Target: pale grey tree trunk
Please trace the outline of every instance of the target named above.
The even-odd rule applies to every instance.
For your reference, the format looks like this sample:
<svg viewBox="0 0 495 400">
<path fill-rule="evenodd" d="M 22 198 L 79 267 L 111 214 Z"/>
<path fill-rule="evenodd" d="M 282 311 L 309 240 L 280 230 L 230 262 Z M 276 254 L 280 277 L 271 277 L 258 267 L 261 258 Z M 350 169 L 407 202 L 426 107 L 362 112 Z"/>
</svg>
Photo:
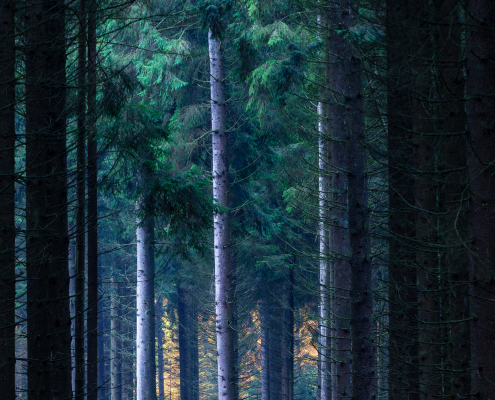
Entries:
<svg viewBox="0 0 495 400">
<path fill-rule="evenodd" d="M 137 400 L 156 400 L 155 376 L 156 372 L 155 363 L 155 316 L 154 293 L 154 250 L 153 246 L 154 228 L 154 223 L 153 218 L 148 217 L 142 221 L 138 216 L 136 233 L 137 237 L 137 312 L 136 339 L 136 386 Z M 135 207 L 139 210 L 141 206 L 140 200 Z"/>
<path fill-rule="evenodd" d="M 214 213 L 214 247 L 215 269 L 215 297 L 217 352 L 218 376 L 218 400 L 233 400 L 235 396 L 235 378 L 234 363 L 233 330 L 230 325 L 233 318 L 233 294 L 231 289 L 230 236 L 229 212 L 224 210 Z M 213 196 L 219 206 L 224 208 L 228 207 L 228 167 L 226 121 L 225 106 L 225 90 L 221 43 L 220 39 L 213 37 L 210 29 L 208 36 L 209 46 L 212 130 L 212 150 L 213 154 L 212 171 Z"/>
</svg>

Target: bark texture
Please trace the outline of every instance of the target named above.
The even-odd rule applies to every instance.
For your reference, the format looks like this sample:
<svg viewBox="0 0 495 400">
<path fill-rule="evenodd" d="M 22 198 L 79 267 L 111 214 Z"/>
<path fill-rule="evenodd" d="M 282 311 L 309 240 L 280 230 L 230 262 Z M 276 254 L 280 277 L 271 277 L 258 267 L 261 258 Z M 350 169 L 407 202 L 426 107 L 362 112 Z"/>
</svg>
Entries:
<svg viewBox="0 0 495 400">
<path fill-rule="evenodd" d="M 88 267 L 88 299 L 87 322 L 87 400 L 96 400 L 98 396 L 98 366 L 101 365 L 98 361 L 98 247 L 98 207 L 97 176 L 97 146 L 96 129 L 97 117 L 96 100 L 97 90 L 96 83 L 97 79 L 96 68 L 97 55 L 96 42 L 97 4 L 96 0 L 88 0 L 88 31 L 87 35 L 88 47 L 88 61 L 87 65 L 88 79 L 88 92 L 87 96 L 88 112 L 88 125 L 87 148 L 88 161 L 87 170 L 88 198 L 88 206 L 87 211 L 88 215 L 88 241 L 87 245 Z"/>
<path fill-rule="evenodd" d="M 3 1 L 0 6 L 0 147 L 0 207 L 1 211 L 0 216 L 0 387 L 5 398 L 15 398 L 15 248 L 15 143 L 16 136 L 15 124 L 15 1 Z"/>
<path fill-rule="evenodd" d="M 65 51 L 65 2 L 60 0 L 47 0 L 34 2 L 27 1 L 25 17 L 26 29 L 26 227 L 26 272 L 28 283 L 27 300 L 28 384 L 29 397 L 39 399 L 63 399 L 71 397 L 71 352 L 69 296 L 66 169 L 66 135 L 65 106 L 66 102 Z"/>
<path fill-rule="evenodd" d="M 467 102 L 466 106 L 469 132 L 467 157 L 470 197 L 468 212 L 471 246 L 469 258 L 470 269 L 471 325 L 472 393 L 479 398 L 488 399 L 495 398 L 495 359 L 492 355 L 495 348 L 495 300 L 495 280 L 493 279 L 495 255 L 495 168 L 493 164 L 495 159 L 495 126 L 492 119 L 495 114 L 495 99 L 493 95 L 495 91 L 495 35 L 492 28 L 495 24 L 495 2 L 488 0 L 469 0 L 467 4 L 468 28 L 466 35 L 467 53 L 466 88 Z"/>
<path fill-rule="evenodd" d="M 214 247 L 215 269 L 215 297 L 218 375 L 218 400 L 235 400 L 235 377 L 233 340 L 234 334 L 231 324 L 233 319 L 233 298 L 230 253 L 230 218 L 227 209 L 214 213 Z M 211 109 L 212 123 L 212 146 L 213 158 L 212 163 L 213 197 L 220 207 L 225 208 L 229 206 L 228 196 L 229 174 L 228 163 L 226 121 L 225 88 L 222 53 L 222 44 L 220 39 L 213 37 L 210 29 L 208 35 L 210 70 Z"/>
<path fill-rule="evenodd" d="M 122 352 L 121 329 L 121 315 L 120 292 L 120 285 L 119 278 L 115 276 L 115 270 L 112 279 L 111 308 L 110 316 L 111 321 L 110 358 L 110 376 L 111 400 L 122 400 L 122 364 L 121 356 Z M 120 264 L 121 259 L 120 257 L 116 257 L 117 264 Z"/>
<path fill-rule="evenodd" d="M 410 205 L 414 203 L 414 191 L 412 129 L 409 45 L 407 31 L 409 19 L 406 0 L 391 0 L 386 3 L 387 76 L 388 163 L 389 185 L 389 302 L 389 397 L 400 400 L 418 400 L 418 377 L 417 370 L 414 366 L 417 362 L 417 342 L 413 339 L 417 333 L 417 300 L 415 287 L 416 281 L 415 254 L 412 244 L 415 237 L 415 214 Z"/>
<path fill-rule="evenodd" d="M 154 235 L 154 223 L 153 218 L 149 217 L 143 220 L 138 217 L 136 230 L 137 240 L 137 316 L 136 341 L 136 384 L 137 400 L 152 400 L 156 399 L 155 375 L 156 373 L 155 360 L 155 315 L 154 292 L 154 249 L 153 245 Z M 144 209 L 138 201 L 137 209 Z"/>
</svg>

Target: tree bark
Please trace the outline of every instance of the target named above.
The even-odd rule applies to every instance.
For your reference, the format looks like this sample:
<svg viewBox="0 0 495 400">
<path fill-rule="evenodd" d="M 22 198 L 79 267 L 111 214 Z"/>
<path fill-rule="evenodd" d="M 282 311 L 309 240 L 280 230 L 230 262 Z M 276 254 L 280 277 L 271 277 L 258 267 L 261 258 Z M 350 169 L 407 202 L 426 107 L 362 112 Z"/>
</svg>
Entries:
<svg viewBox="0 0 495 400">
<path fill-rule="evenodd" d="M 495 59 L 494 34 L 492 28 L 495 24 L 495 2 L 488 0 L 468 0 L 467 5 L 468 27 L 466 35 L 467 55 L 466 95 L 467 101 L 466 106 L 469 135 L 468 142 L 467 163 L 469 174 L 469 188 L 471 196 L 468 208 L 469 231 L 471 240 L 471 251 L 469 256 L 470 272 L 471 318 L 471 351 L 472 385 L 471 393 L 480 398 L 487 399 L 495 398 L 495 359 L 491 356 L 495 348 L 495 300 L 495 282 L 493 278 L 495 254 L 495 168 L 493 164 L 495 157 L 495 127 L 492 119 L 495 114 L 495 73 L 493 63 Z"/>
<path fill-rule="evenodd" d="M 215 268 L 215 298 L 217 349 L 218 379 L 218 392 L 219 400 L 235 400 L 235 377 L 233 339 L 234 334 L 231 325 L 233 317 L 233 294 L 231 288 L 232 282 L 230 256 L 230 223 L 229 212 L 225 209 L 214 213 L 214 246 Z M 225 104 L 225 87 L 221 43 L 220 39 L 213 37 L 210 29 L 208 35 L 210 66 L 211 110 L 212 122 L 212 145 L 213 159 L 212 163 L 213 197 L 220 207 L 225 208 L 229 207 L 228 194 L 228 164 Z"/>
<path fill-rule="evenodd" d="M 349 218 L 351 285 L 351 319 L 353 387 L 352 392 L 353 398 L 367 400 L 373 398 L 375 384 L 374 375 L 372 330 L 373 326 L 372 311 L 372 268 L 370 254 L 369 218 L 367 196 L 367 179 L 365 123 L 363 104 L 361 65 L 360 54 L 353 45 L 349 52 L 345 55 L 348 73 L 347 77 L 346 108 L 346 122 L 348 141 L 347 146 L 348 196 Z M 346 27 L 351 28 L 356 25 L 356 17 L 352 10 Z"/>
<path fill-rule="evenodd" d="M 411 206 L 414 202 L 414 191 L 412 129 L 409 45 L 407 33 L 409 18 L 406 0 L 387 0 L 386 7 L 387 75 L 388 162 L 389 190 L 389 333 L 388 355 L 389 359 L 389 398 L 400 400 L 418 400 L 418 375 L 416 367 L 417 361 L 417 326 L 416 267 L 411 261 L 415 258 L 413 243 L 415 236 L 415 214 Z"/>
<path fill-rule="evenodd" d="M 87 323 L 87 389 L 88 393 L 87 400 L 98 400 L 98 366 L 102 364 L 98 363 L 98 220 L 98 209 L 97 172 L 98 168 L 97 159 L 97 144 L 96 131 L 97 116 L 96 103 L 97 89 L 96 84 L 97 78 L 96 69 L 97 55 L 96 40 L 97 6 L 96 0 L 88 0 L 88 62 L 87 66 L 88 72 L 88 99 L 87 97 L 89 121 L 87 142 L 88 160 L 87 172 L 88 194 L 88 254 L 88 300 Z"/>
<path fill-rule="evenodd" d="M 77 172 L 76 203 L 76 242 L 75 313 L 75 330 L 74 334 L 75 350 L 75 399 L 81 399 L 85 392 L 85 376 L 86 372 L 85 353 L 85 270 L 86 228 L 85 210 L 86 206 L 86 181 L 85 177 L 86 171 L 86 0 L 80 0 L 78 17 L 79 21 L 78 44 L 78 87 L 77 110 Z"/>
<path fill-rule="evenodd" d="M 271 381 L 270 376 L 269 360 L 270 354 L 270 337 L 269 314 L 268 304 L 266 299 L 261 299 L 259 303 L 260 328 L 261 334 L 261 394 L 262 400 L 270 400 L 270 385 Z"/>
<path fill-rule="evenodd" d="M 5 0 L 0 7 L 0 140 L 0 207 L 1 211 L 0 216 L 0 387 L 5 398 L 15 398 L 15 330 L 16 326 L 15 315 L 15 284 L 16 280 L 15 267 L 15 240 L 16 236 L 15 221 L 15 141 L 16 137 L 15 124 L 15 20 L 16 2 Z"/>
<path fill-rule="evenodd" d="M 155 361 L 155 315 L 154 292 L 154 249 L 153 245 L 154 235 L 154 223 L 153 218 L 148 216 L 143 220 L 138 217 L 136 233 L 137 237 L 137 319 L 136 342 L 136 384 L 137 400 L 156 400 L 156 395 L 155 376 L 156 372 Z M 139 200 L 136 207 L 138 211 L 146 209 L 141 202 L 145 200 Z"/>
<path fill-rule="evenodd" d="M 67 207 L 66 122 L 65 118 L 66 88 L 65 63 L 65 2 L 60 0 L 46 0 L 26 3 L 26 160 L 26 275 L 28 283 L 27 295 L 28 386 L 29 396 L 38 399 L 64 399 L 71 397 L 71 353 L 68 261 Z"/>
<path fill-rule="evenodd" d="M 181 400 L 194 400 L 194 362 L 193 335 L 194 313 L 192 301 L 192 296 L 188 289 L 179 286 L 178 291 L 178 306 L 179 328 L 179 343 L 180 365 L 180 386 Z"/>
<path fill-rule="evenodd" d="M 335 338 L 332 353 L 333 366 L 332 370 L 333 382 L 332 394 L 334 400 L 349 398 L 352 394 L 351 379 L 351 345 L 350 314 L 351 310 L 350 295 L 351 272 L 349 261 L 349 248 L 350 244 L 347 226 L 347 193 L 348 179 L 346 171 L 347 165 L 347 158 L 345 118 L 345 98 L 343 94 L 347 91 L 345 78 L 346 68 L 345 61 L 341 58 L 347 50 L 348 45 L 340 34 L 332 33 L 330 52 L 331 56 L 330 60 L 331 66 L 329 85 L 330 92 L 334 95 L 330 99 L 328 120 L 329 126 L 329 133 L 332 139 L 331 158 L 335 172 L 332 177 L 333 202 L 332 207 L 332 218 L 334 225 L 331 236 L 332 244 L 334 276 L 333 322 Z M 340 11 L 331 10 L 328 18 L 332 23 L 332 31 L 343 29 Z M 339 8 L 343 10 L 348 9 L 347 3 L 342 2 Z"/>
<path fill-rule="evenodd" d="M 110 378 L 111 400 L 122 400 L 122 379 L 121 344 L 121 324 L 120 287 L 120 283 L 115 275 L 116 273 L 114 270 L 112 280 L 111 309 L 111 325 L 110 362 Z M 120 264 L 120 257 L 116 257 L 117 264 Z"/>
<path fill-rule="evenodd" d="M 437 75 L 436 80 L 439 89 L 438 124 L 441 134 L 439 138 L 439 178 L 443 193 L 441 194 L 439 203 L 440 223 L 439 234 L 443 250 L 441 255 L 442 271 L 446 278 L 446 313 L 450 322 L 445 334 L 449 340 L 445 369 L 449 370 L 449 375 L 445 381 L 451 388 L 444 388 L 444 392 L 453 396 L 468 397 L 470 392 L 470 377 L 469 364 L 470 360 L 469 313 L 469 274 L 468 255 L 464 245 L 467 241 L 466 186 L 468 182 L 466 168 L 466 129 L 467 123 L 464 105 L 464 86 L 465 88 L 461 16 L 463 12 L 463 5 L 456 0 L 443 0 L 436 2 L 435 15 L 438 39 Z"/>
<path fill-rule="evenodd" d="M 282 375 L 283 379 L 282 384 L 282 395 L 283 400 L 293 400 L 294 396 L 294 265 L 295 263 L 287 268 L 287 274 L 286 279 L 284 282 L 284 304 L 283 343 L 283 366 Z"/>
<path fill-rule="evenodd" d="M 331 278 L 330 240 L 330 204 L 329 199 L 331 187 L 330 182 L 329 146 L 330 146 L 328 135 L 326 131 L 326 120 L 325 105 L 321 102 L 318 103 L 319 162 L 319 274 L 320 308 L 320 323 L 319 374 L 320 400 L 332 400 L 331 385 Z"/>
<path fill-rule="evenodd" d="M 159 400 L 165 400 L 164 383 L 164 362 L 163 341 L 164 337 L 162 324 L 163 312 L 163 297 L 159 296 L 157 299 L 156 323 L 157 335 L 157 347 L 158 387 L 158 396 Z"/>
</svg>

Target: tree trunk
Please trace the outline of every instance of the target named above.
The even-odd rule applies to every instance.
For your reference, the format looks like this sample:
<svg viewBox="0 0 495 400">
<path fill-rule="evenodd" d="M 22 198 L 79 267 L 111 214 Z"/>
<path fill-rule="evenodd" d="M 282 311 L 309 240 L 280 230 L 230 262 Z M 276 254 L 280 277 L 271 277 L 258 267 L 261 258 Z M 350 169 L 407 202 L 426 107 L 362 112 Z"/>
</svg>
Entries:
<svg viewBox="0 0 495 400">
<path fill-rule="evenodd" d="M 346 174 L 347 160 L 344 96 L 346 90 L 345 83 L 346 63 L 341 57 L 348 46 L 341 35 L 333 33 L 332 36 L 330 52 L 331 56 L 331 67 L 329 83 L 330 91 L 333 95 L 330 101 L 328 118 L 329 134 L 332 138 L 331 159 L 335 172 L 332 178 L 333 203 L 332 212 L 332 219 L 335 223 L 331 236 L 332 244 L 334 276 L 333 322 L 335 338 L 332 353 L 333 366 L 332 370 L 333 382 L 332 394 L 334 400 L 349 398 L 352 394 L 351 387 L 351 362 L 350 313 L 351 309 L 350 298 L 350 292 L 351 274 L 349 261 L 349 237 L 347 229 L 347 172 Z M 332 31 L 342 29 L 342 24 L 340 12 L 331 12 L 328 18 L 332 23 Z M 347 2 L 339 7 L 344 10 L 348 9 Z"/>
<path fill-rule="evenodd" d="M 122 400 L 122 376 L 121 347 L 121 320 L 120 291 L 120 283 L 115 275 L 116 273 L 114 270 L 112 280 L 111 309 L 111 330 L 110 359 L 110 378 L 111 400 Z M 116 257 L 117 266 L 120 262 L 120 257 Z"/>
<path fill-rule="evenodd" d="M 68 265 L 66 139 L 65 101 L 66 97 L 65 55 L 65 2 L 60 0 L 46 0 L 26 3 L 26 167 L 26 276 L 29 283 L 27 291 L 28 390 L 31 397 L 39 399 L 64 399 L 71 397 L 71 351 Z"/>
<path fill-rule="evenodd" d="M 98 400 L 107 400 L 108 396 L 107 395 L 108 380 L 107 375 L 107 360 L 105 356 L 105 349 L 106 347 L 105 342 L 108 334 L 108 330 L 106 326 L 108 323 L 108 319 L 103 317 L 103 313 L 104 307 L 102 301 L 99 301 L 97 307 L 100 317 L 97 322 L 98 334 L 97 340 L 98 352 L 98 394 Z M 101 267 L 99 270 L 100 282 L 101 280 Z"/>
<path fill-rule="evenodd" d="M 214 212 L 214 246 L 215 268 L 215 297 L 216 321 L 218 380 L 218 400 L 235 400 L 235 373 L 234 366 L 233 331 L 231 327 L 233 316 L 233 294 L 231 289 L 230 238 L 230 220 L 228 211 Z M 208 36 L 209 48 L 212 130 L 212 144 L 213 160 L 212 165 L 213 197 L 219 206 L 225 208 L 229 206 L 228 195 L 228 177 L 229 173 L 228 166 L 226 121 L 225 108 L 225 89 L 221 43 L 220 39 L 213 37 L 210 29 Z"/>
<path fill-rule="evenodd" d="M 97 78 L 96 69 L 97 55 L 96 42 L 97 4 L 96 0 L 88 0 L 89 15 L 88 22 L 88 100 L 89 125 L 87 142 L 88 160 L 87 175 L 88 189 L 88 271 L 88 300 L 87 323 L 87 389 L 88 393 L 87 400 L 98 400 L 98 368 L 100 364 L 98 360 L 98 223 L 98 219 L 97 164 L 97 147 L 96 130 L 97 116 L 96 103 L 97 89 L 96 84 Z"/>
<path fill-rule="evenodd" d="M 5 0 L 0 7 L 0 133 L 0 207 L 1 211 L 0 216 L 0 387 L 5 398 L 15 398 L 15 286 L 16 279 L 15 270 L 15 240 L 16 236 L 15 227 L 15 141 L 16 137 L 15 124 L 15 9 L 16 2 L 12 0 Z"/>
<path fill-rule="evenodd" d="M 85 205 L 86 193 L 85 183 L 86 163 L 86 0 L 80 0 L 79 4 L 78 61 L 78 85 L 77 112 L 77 177 L 76 200 L 76 259 L 75 322 L 74 340 L 75 344 L 75 386 L 74 391 L 76 400 L 83 398 L 85 391 L 85 326 L 85 266 L 86 232 Z"/>
<path fill-rule="evenodd" d="M 193 361 L 194 355 L 194 350 L 192 346 L 193 342 L 193 319 L 194 313 L 191 295 L 188 289 L 179 286 L 178 291 L 178 306 L 179 328 L 179 343 L 180 365 L 180 388 L 181 400 L 193 400 L 194 396 L 194 380 L 193 371 L 194 365 Z"/>
<path fill-rule="evenodd" d="M 330 228 L 329 224 L 330 218 L 330 204 L 329 199 L 331 187 L 330 185 L 329 156 L 329 139 L 325 129 L 327 125 L 326 120 L 325 106 L 321 101 L 318 103 L 319 151 L 319 280 L 320 302 L 320 337 L 319 360 L 320 400 L 331 400 L 332 396 L 331 389 L 331 280 L 330 239 Z"/>
<path fill-rule="evenodd" d="M 270 385 L 271 381 L 270 376 L 269 360 L 270 354 L 270 336 L 269 313 L 269 308 L 266 299 L 261 299 L 259 305 L 260 326 L 261 336 L 261 390 L 262 400 L 270 400 Z"/>
<path fill-rule="evenodd" d="M 284 304 L 283 343 L 283 366 L 282 377 L 283 375 L 282 388 L 283 400 L 293 400 L 294 396 L 294 266 L 295 263 L 287 268 L 287 274 L 286 279 L 284 282 Z"/>
<path fill-rule="evenodd" d="M 345 54 L 348 74 L 347 78 L 346 107 L 346 123 L 348 140 L 347 147 L 348 194 L 351 280 L 351 315 L 353 384 L 352 395 L 355 399 L 370 400 L 374 395 L 374 388 L 376 383 L 374 377 L 372 330 L 373 326 L 372 309 L 372 266 L 370 258 L 370 245 L 369 218 L 367 196 L 367 179 L 365 123 L 363 104 L 361 67 L 362 68 L 360 56 L 356 49 L 352 48 L 349 53 Z M 346 25 L 350 28 L 355 25 L 355 15 L 349 15 L 349 21 Z"/>
<path fill-rule="evenodd" d="M 123 299 L 125 307 L 122 320 L 124 325 L 124 329 L 122 329 L 122 338 L 123 342 L 122 346 L 123 352 L 122 361 L 123 359 L 122 370 L 122 400 L 133 400 L 134 388 L 133 376 L 134 364 L 134 346 L 135 342 L 133 333 L 134 331 L 134 323 L 135 319 L 134 312 L 134 283 L 128 280 L 124 289 L 125 290 Z"/>
<path fill-rule="evenodd" d="M 469 0 L 467 4 L 468 26 L 466 37 L 467 55 L 466 94 L 467 102 L 466 107 L 469 131 L 467 161 L 471 196 L 468 209 L 469 230 L 471 241 L 471 251 L 469 256 L 470 272 L 471 316 L 471 341 L 472 393 L 477 397 L 485 399 L 495 398 L 495 359 L 492 355 L 495 349 L 495 300 L 495 282 L 493 278 L 495 257 L 495 170 L 493 163 L 495 158 L 495 126 L 492 119 L 495 114 L 495 73 L 493 63 L 495 58 L 494 33 L 492 28 L 495 24 L 495 3 L 490 0 Z"/>
<path fill-rule="evenodd" d="M 158 382 L 158 396 L 159 400 L 165 400 L 164 383 L 164 354 L 163 350 L 164 340 L 164 336 L 162 324 L 163 312 L 163 298 L 164 297 L 160 296 L 157 298 L 156 313 L 157 344 Z"/>
<path fill-rule="evenodd" d="M 282 400 L 282 349 L 283 327 L 283 322 L 282 309 L 279 302 L 281 294 L 277 289 L 275 298 L 270 298 L 269 317 L 269 328 L 270 332 L 269 337 L 269 357 L 270 383 L 270 400 Z M 274 286 L 278 287 L 281 283 L 277 282 Z"/>
<path fill-rule="evenodd" d="M 439 212 L 441 216 L 439 233 L 443 250 L 441 255 L 442 271 L 446 277 L 448 293 L 445 297 L 448 302 L 445 312 L 451 322 L 446 332 L 449 342 L 445 369 L 449 370 L 450 376 L 445 379 L 450 385 L 450 395 L 468 398 L 470 391 L 470 377 L 469 364 L 470 360 L 469 313 L 469 273 L 468 256 L 464 244 L 467 240 L 466 187 L 467 183 L 466 158 L 466 141 L 465 128 L 467 124 L 464 106 L 464 89 L 465 85 L 461 17 L 463 11 L 462 4 L 456 0 L 444 0 L 436 2 L 435 19 L 438 23 L 438 60 L 436 81 L 439 87 L 438 123 L 441 134 L 439 138 L 439 167 L 440 183 L 444 191 L 440 197 Z M 444 390 L 448 394 L 448 387 Z"/>
<path fill-rule="evenodd" d="M 386 8 L 387 70 L 387 100 L 388 146 L 389 202 L 389 315 L 389 345 L 388 349 L 389 363 L 389 399 L 414 400 L 418 399 L 417 353 L 417 321 L 416 272 L 415 265 L 410 261 L 415 259 L 413 244 L 415 236 L 415 214 L 410 205 L 414 203 L 414 194 L 412 130 L 409 53 L 409 44 L 406 32 L 409 19 L 406 0 L 387 0 Z"/>
<path fill-rule="evenodd" d="M 137 317 L 136 344 L 136 382 L 137 400 L 156 400 L 156 395 L 155 376 L 156 372 L 155 361 L 155 324 L 154 283 L 154 249 L 153 245 L 154 235 L 154 222 L 152 217 L 148 217 L 143 220 L 137 218 L 137 227 L 136 231 L 137 239 Z M 136 207 L 138 211 L 146 209 L 139 200 Z"/>
</svg>

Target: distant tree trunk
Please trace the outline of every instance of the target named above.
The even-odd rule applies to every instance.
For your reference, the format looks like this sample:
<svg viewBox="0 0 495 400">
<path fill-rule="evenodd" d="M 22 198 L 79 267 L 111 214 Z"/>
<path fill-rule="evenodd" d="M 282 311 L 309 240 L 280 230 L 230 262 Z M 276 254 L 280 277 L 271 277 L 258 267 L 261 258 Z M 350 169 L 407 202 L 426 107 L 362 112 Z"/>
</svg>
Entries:
<svg viewBox="0 0 495 400">
<path fill-rule="evenodd" d="M 369 217 L 367 197 L 367 176 L 365 122 L 363 105 L 362 80 L 361 72 L 362 64 L 358 51 L 353 47 L 347 55 L 347 68 L 346 117 L 346 124 L 348 137 L 347 152 L 349 226 L 350 246 L 351 288 L 350 292 L 351 302 L 352 359 L 353 381 L 352 397 L 356 399 L 368 400 L 373 398 L 375 386 L 373 356 L 374 349 L 372 335 L 373 324 L 372 311 L 372 266 L 370 256 L 370 246 Z M 356 25 L 355 16 L 351 14 L 346 25 L 350 28 Z"/>
<path fill-rule="evenodd" d="M 471 323 L 471 342 L 472 392 L 477 397 L 485 399 L 495 398 L 495 359 L 493 355 L 495 348 L 495 294 L 494 266 L 495 258 L 495 126 L 492 119 L 495 114 L 495 69 L 493 63 L 495 59 L 495 34 L 492 28 L 495 24 L 495 2 L 488 0 L 468 0 L 467 5 L 468 26 L 466 36 L 467 56 L 466 95 L 468 100 L 466 106 L 469 131 L 467 161 L 471 197 L 468 208 L 469 231 L 471 240 L 470 265 Z"/>
<path fill-rule="evenodd" d="M 412 245 L 415 237 L 415 213 L 410 205 L 414 203 L 414 192 L 412 128 L 410 81 L 409 50 L 407 27 L 409 20 L 407 9 L 408 2 L 404 0 L 387 0 L 386 5 L 387 75 L 388 163 L 389 185 L 389 294 L 389 374 L 388 378 L 390 399 L 405 400 L 418 400 L 418 372 L 415 366 L 417 362 L 417 340 L 414 340 L 417 330 L 416 268 L 413 262 L 415 255 Z"/>
<path fill-rule="evenodd" d="M 234 355 L 233 353 L 234 361 L 234 398 L 238 400 L 239 392 L 239 372 L 240 368 L 239 361 L 238 337 L 239 339 L 238 330 L 238 319 L 237 284 L 237 252 L 234 252 L 231 256 L 231 279 L 232 285 L 231 289 L 233 293 L 233 302 L 232 306 L 233 310 L 233 318 L 231 324 L 233 331 L 233 347 Z"/>
<path fill-rule="evenodd" d="M 270 354 L 270 338 L 269 309 L 266 299 L 261 299 L 259 303 L 260 328 L 261 334 L 261 390 L 262 400 L 270 400 L 270 385 L 271 381 L 270 376 L 269 360 Z"/>
<path fill-rule="evenodd" d="M 98 246 L 98 207 L 97 174 L 98 167 L 97 160 L 97 144 L 96 133 L 97 115 L 96 104 L 97 88 L 96 84 L 97 80 L 96 68 L 97 56 L 96 42 L 97 4 L 96 0 L 88 0 L 89 17 L 88 22 L 88 96 L 87 101 L 88 105 L 89 125 L 87 141 L 88 161 L 87 173 L 88 191 L 88 273 L 87 349 L 87 389 L 88 393 L 87 400 L 98 400 L 98 368 L 101 364 L 98 360 Z"/>
<path fill-rule="evenodd" d="M 154 288 L 154 249 L 153 245 L 154 235 L 154 224 L 153 217 L 148 216 L 144 219 L 138 217 L 136 233 L 137 237 L 137 311 L 136 350 L 136 384 L 137 400 L 155 400 L 156 396 L 155 373 L 156 375 L 155 358 L 155 319 Z M 148 208 L 142 204 L 143 198 L 137 202 L 137 211 L 143 211 Z"/>
<path fill-rule="evenodd" d="M 157 298 L 156 309 L 157 348 L 158 386 L 158 394 L 159 400 L 164 400 L 165 396 L 164 387 L 164 351 L 163 353 L 164 338 L 162 322 L 163 314 L 163 298 L 164 297 L 160 296 Z"/>
<path fill-rule="evenodd" d="M 194 312 L 192 302 L 191 294 L 188 289 L 182 287 L 178 287 L 178 306 L 179 328 L 179 343 L 180 365 L 180 386 L 181 400 L 193 400 L 194 394 L 193 360 L 194 352 L 192 345 L 193 323 L 194 323 L 193 318 Z"/>
<path fill-rule="evenodd" d="M 270 299 L 269 327 L 270 331 L 269 340 L 269 347 L 270 351 L 269 356 L 270 384 L 270 400 L 282 400 L 282 366 L 283 362 L 282 357 L 283 321 L 282 310 L 280 303 L 279 304 L 281 294 L 279 289 L 276 292 L 277 296 Z M 277 282 L 276 286 L 281 285 Z"/>
<path fill-rule="evenodd" d="M 333 311 L 333 322 L 335 338 L 332 348 L 332 356 L 333 366 L 332 370 L 333 384 L 332 392 L 334 400 L 344 399 L 352 396 L 351 385 L 351 359 L 350 314 L 351 310 L 350 295 L 351 272 L 349 261 L 349 237 L 347 227 L 347 172 L 346 174 L 347 160 L 345 116 L 345 94 L 347 90 L 345 78 L 346 66 L 343 58 L 348 46 L 341 35 L 332 32 L 330 53 L 331 57 L 331 67 L 329 85 L 332 96 L 330 100 L 328 117 L 329 133 L 332 139 L 331 158 L 332 164 L 335 169 L 332 179 L 333 202 L 332 209 L 332 217 L 334 225 L 331 237 L 332 243 L 334 276 Z M 340 12 L 331 12 L 328 18 L 332 22 L 331 31 L 342 29 L 342 24 Z M 348 8 L 347 3 L 342 1 L 341 9 L 343 14 Z"/>
<path fill-rule="evenodd" d="M 293 400 L 294 396 L 294 265 L 290 265 L 287 269 L 286 279 L 284 282 L 284 303 L 283 342 L 283 368 L 282 395 L 283 400 Z"/>
<path fill-rule="evenodd" d="M 108 381 L 107 374 L 107 360 L 105 356 L 105 342 L 108 335 L 108 330 L 106 326 L 108 323 L 108 319 L 103 317 L 103 311 L 104 309 L 102 301 L 99 301 L 97 309 L 100 316 L 97 323 L 98 333 L 97 341 L 98 351 L 98 400 L 107 400 L 107 393 Z M 101 281 L 101 267 L 98 272 Z"/>
<path fill-rule="evenodd" d="M 122 400 L 122 384 L 121 339 L 121 320 L 120 293 L 120 283 L 117 277 L 113 275 L 112 280 L 111 309 L 110 315 L 111 321 L 111 325 L 110 364 L 110 378 L 111 400 Z M 116 261 L 117 265 L 120 264 L 120 257 L 116 257 Z"/>
<path fill-rule="evenodd" d="M 200 400 L 200 389 L 199 385 L 200 381 L 199 372 L 199 342 L 198 319 L 198 304 L 197 299 L 194 299 L 194 306 L 193 325 L 192 329 L 193 351 L 193 390 L 193 400 Z"/>
<path fill-rule="evenodd" d="M 74 395 L 76 372 L 75 344 L 75 305 L 76 283 L 75 251 L 75 247 L 71 240 L 69 243 L 69 275 L 70 279 L 69 286 L 70 306 L 71 324 L 71 382 L 73 395 Z M 69 225 L 68 234 L 71 239 L 73 232 L 72 226 Z"/>
<path fill-rule="evenodd" d="M 231 325 L 233 318 L 233 294 L 231 289 L 230 238 L 230 224 L 229 211 L 214 212 L 214 245 L 215 267 L 215 295 L 217 350 L 218 378 L 218 400 L 235 400 L 235 382 L 233 332 Z M 225 87 L 221 43 L 220 39 L 213 37 L 210 29 L 208 36 L 209 48 L 212 130 L 212 144 L 213 158 L 212 165 L 213 197 L 220 207 L 229 207 L 228 190 L 229 186 L 228 179 L 229 172 L 228 167 L 225 97 Z"/>
<path fill-rule="evenodd" d="M 1 211 L 0 216 L 0 387 L 5 398 L 15 398 L 15 286 L 16 279 L 15 268 L 15 240 L 16 236 L 15 225 L 15 141 L 16 137 L 15 124 L 15 10 L 16 1 L 10 0 L 5 0 L 0 7 L 0 127 L 0 207 Z"/>
<path fill-rule="evenodd" d="M 80 0 L 78 17 L 79 21 L 78 44 L 78 87 L 77 110 L 77 173 L 76 204 L 76 255 L 75 321 L 74 339 L 75 345 L 75 386 L 74 390 L 76 400 L 83 398 L 85 391 L 85 376 L 86 372 L 85 363 L 85 279 L 86 221 L 85 215 L 86 203 L 86 133 L 86 0 Z"/>
<path fill-rule="evenodd" d="M 319 149 L 319 265 L 320 317 L 320 327 L 319 372 L 320 400 L 332 400 L 331 385 L 331 280 L 330 239 L 330 227 L 329 223 L 330 219 L 330 204 L 329 199 L 331 187 L 330 182 L 329 138 L 326 129 L 326 118 L 325 107 L 323 103 L 319 101 L 318 105 Z"/>
<path fill-rule="evenodd" d="M 65 399 L 71 397 L 71 351 L 68 258 L 67 205 L 66 127 L 65 22 L 65 3 L 61 0 L 45 0 L 35 2 L 27 1 L 25 5 L 26 42 L 26 240 L 27 309 L 28 375 L 28 389 L 30 398 L 43 399 Z"/>
</svg>

